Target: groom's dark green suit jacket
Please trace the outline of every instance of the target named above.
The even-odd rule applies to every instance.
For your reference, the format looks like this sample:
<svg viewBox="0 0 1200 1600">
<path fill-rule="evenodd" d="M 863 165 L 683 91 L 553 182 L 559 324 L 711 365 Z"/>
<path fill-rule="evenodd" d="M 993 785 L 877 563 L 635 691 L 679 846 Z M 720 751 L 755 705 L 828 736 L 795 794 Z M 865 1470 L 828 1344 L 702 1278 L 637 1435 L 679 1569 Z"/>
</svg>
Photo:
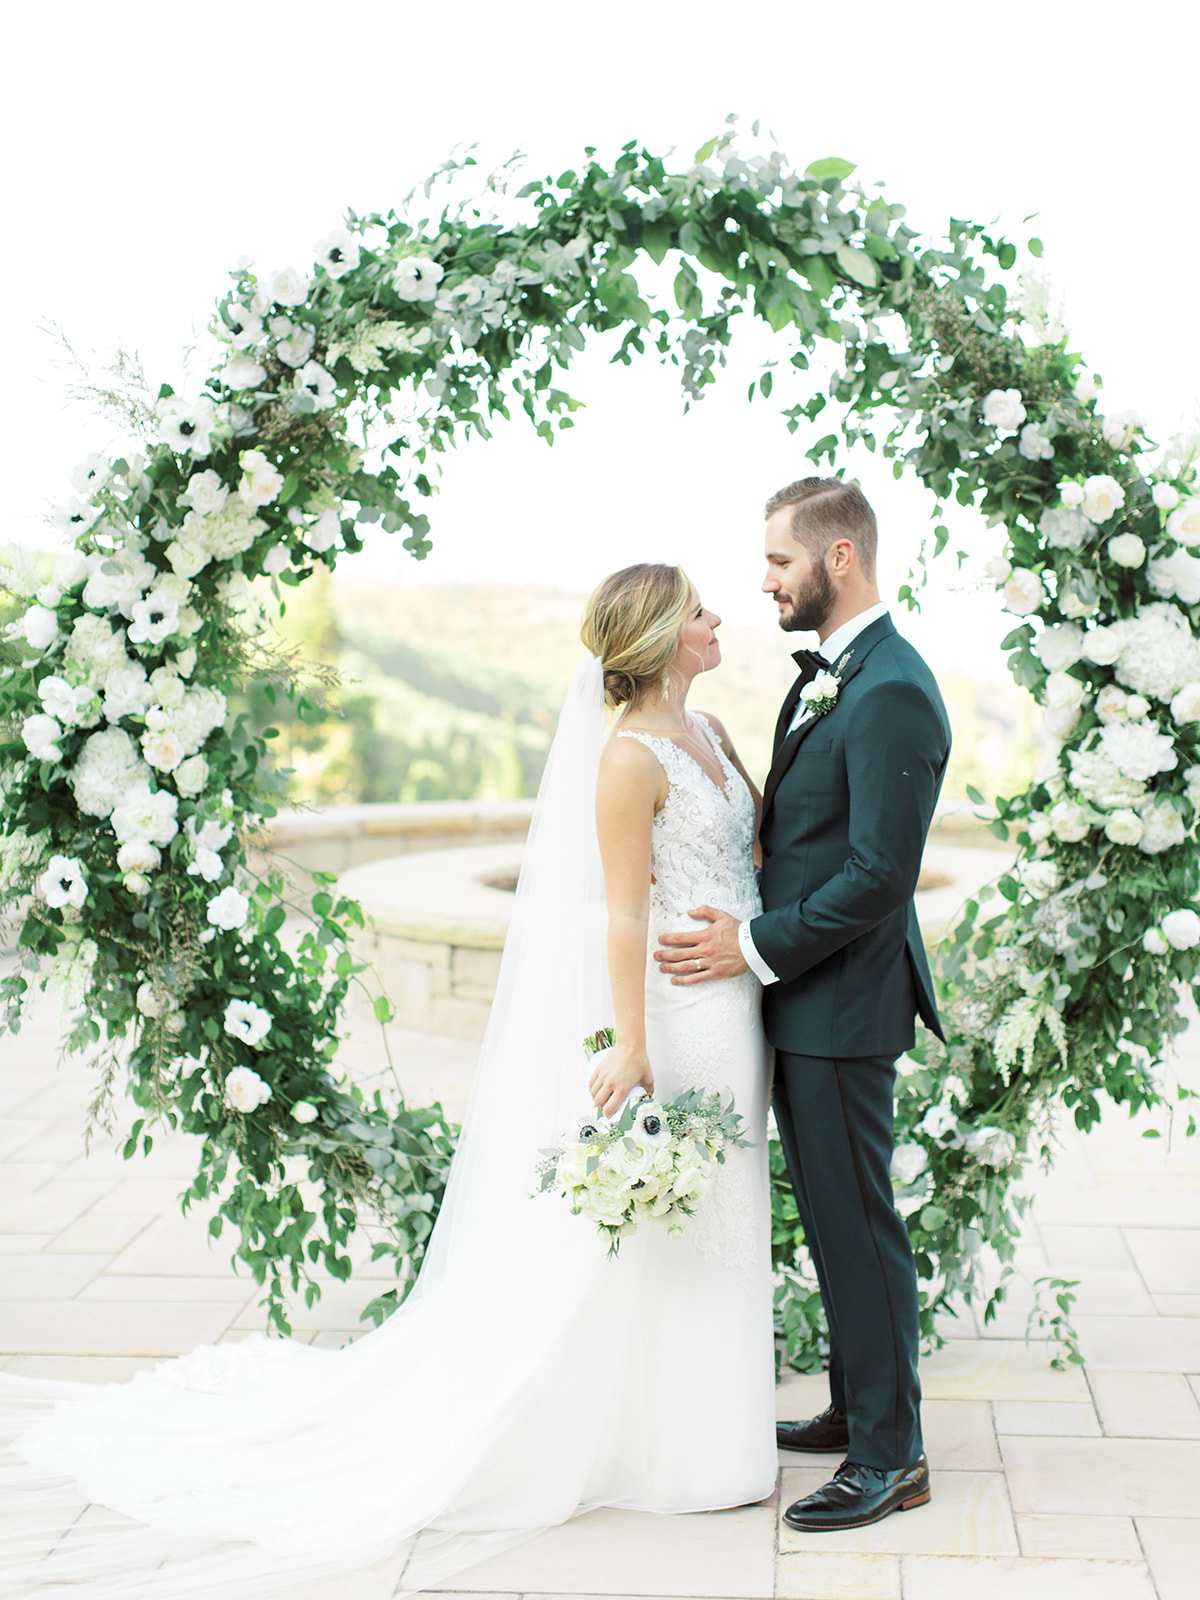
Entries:
<svg viewBox="0 0 1200 1600">
<path fill-rule="evenodd" d="M 868 625 L 832 667 L 841 681 L 833 708 L 788 733 L 804 676 L 786 698 L 776 730 L 775 757 L 765 786 L 762 825 L 762 914 L 750 924 L 754 946 L 781 981 L 763 989 L 764 1020 L 769 1040 L 781 1050 L 809 1056 L 856 1057 L 899 1055 L 914 1043 L 914 1015 L 941 1036 L 933 986 L 913 903 L 926 836 L 944 775 L 951 742 L 949 721 L 934 677 L 920 656 L 884 615 Z"/>
</svg>

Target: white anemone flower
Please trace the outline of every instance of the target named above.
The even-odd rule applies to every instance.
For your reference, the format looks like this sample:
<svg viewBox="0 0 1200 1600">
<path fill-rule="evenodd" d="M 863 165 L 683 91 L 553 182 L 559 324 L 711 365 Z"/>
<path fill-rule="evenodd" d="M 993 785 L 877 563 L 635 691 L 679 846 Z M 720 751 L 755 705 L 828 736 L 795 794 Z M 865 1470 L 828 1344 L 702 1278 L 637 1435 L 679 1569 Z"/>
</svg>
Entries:
<svg viewBox="0 0 1200 1600">
<path fill-rule="evenodd" d="M 100 508 L 85 501 L 72 497 L 65 505 L 57 508 L 53 515 L 52 524 L 56 531 L 71 539 L 75 539 L 92 527 L 100 515 Z"/>
<path fill-rule="evenodd" d="M 55 908 L 71 907 L 77 909 L 83 906 L 87 898 L 86 882 L 80 862 L 74 858 L 55 854 L 51 859 L 46 870 L 37 881 L 48 906 Z"/>
<path fill-rule="evenodd" d="M 237 349 L 249 349 L 263 337 L 263 323 L 260 315 L 239 302 L 231 302 L 224 310 L 225 323 L 216 331 L 226 334 L 230 343 Z"/>
<path fill-rule="evenodd" d="M 429 257 L 419 256 L 410 256 L 399 262 L 393 275 L 392 284 L 401 299 L 411 302 L 430 302 L 436 297 L 438 284 L 444 276 L 444 269 Z"/>
<path fill-rule="evenodd" d="M 224 1013 L 224 1023 L 225 1031 L 253 1048 L 258 1047 L 269 1033 L 273 1020 L 271 1014 L 254 1003 L 242 1000 L 233 1000 L 227 1006 Z"/>
<path fill-rule="evenodd" d="M 339 279 L 357 268 L 360 262 L 360 248 L 356 239 L 347 230 L 339 228 L 331 231 L 315 244 L 314 251 L 316 261 L 333 279 Z"/>
<path fill-rule="evenodd" d="M 103 486 L 111 475 L 112 467 L 107 458 L 100 454 L 92 453 L 72 471 L 70 480 L 73 488 L 81 495 L 90 496 Z"/>
<path fill-rule="evenodd" d="M 153 645 L 161 644 L 175 632 L 178 621 L 178 605 L 156 589 L 133 605 L 130 625 L 126 633 L 130 643 Z"/>
<path fill-rule="evenodd" d="M 161 440 L 177 453 L 189 452 L 198 459 L 208 456 L 211 448 L 211 432 L 216 420 L 215 411 L 211 402 L 203 399 L 192 405 L 175 397 L 170 397 L 161 407 L 159 432 Z"/>
<path fill-rule="evenodd" d="M 316 361 L 308 361 L 295 375 L 294 383 L 297 393 L 305 395 L 311 399 L 316 410 L 332 409 L 336 402 L 336 382 L 332 374 Z"/>
</svg>

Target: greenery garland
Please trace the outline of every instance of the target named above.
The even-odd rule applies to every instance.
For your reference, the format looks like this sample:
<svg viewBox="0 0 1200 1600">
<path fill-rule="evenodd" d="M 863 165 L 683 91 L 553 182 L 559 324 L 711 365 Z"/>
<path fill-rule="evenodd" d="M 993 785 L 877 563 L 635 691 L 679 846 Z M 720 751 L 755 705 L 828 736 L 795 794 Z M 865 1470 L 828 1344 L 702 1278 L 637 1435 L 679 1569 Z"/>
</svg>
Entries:
<svg viewBox="0 0 1200 1600">
<path fill-rule="evenodd" d="M 20 914 L 21 968 L 1 986 L 13 1030 L 30 989 L 54 980 L 73 1016 L 71 1047 L 109 1046 L 100 1108 L 126 1041 L 129 1090 L 144 1112 L 125 1150 L 149 1149 L 156 1120 L 203 1136 L 199 1173 L 183 1199 L 217 1197 L 212 1233 L 231 1221 L 275 1326 L 287 1331 L 287 1294 L 318 1295 L 312 1265 L 349 1275 L 348 1240 L 365 1208 L 388 1225 L 377 1251 L 397 1257 L 398 1286 L 368 1308 L 380 1318 L 411 1282 L 441 1197 L 456 1132 L 440 1113 L 348 1088 L 336 1073 L 337 1024 L 348 986 L 363 970 L 350 947 L 362 913 L 320 874 L 307 932 L 289 936 L 284 875 L 249 870 L 255 825 L 279 799 L 265 731 L 230 710 L 231 696 L 272 668 L 252 579 L 290 587 L 360 545 L 359 524 L 381 521 L 418 560 L 430 549 L 425 512 L 440 454 L 520 408 L 549 443 L 578 407 L 559 379 L 591 334 L 616 332 L 620 362 L 649 350 L 679 366 L 689 402 L 714 381 L 739 315 L 769 323 L 780 351 L 754 387 L 765 399 L 779 371 L 805 371 L 818 339 L 841 347 L 830 389 L 783 408 L 792 431 L 837 417 L 806 454 L 834 464 L 842 442 L 875 445 L 878 412 L 895 472 L 919 475 L 938 501 L 971 505 L 1007 530 L 1008 554 L 990 564 L 1003 604 L 1021 619 L 1006 641 L 1013 675 L 1045 705 L 1055 751 L 1028 792 L 996 802 L 992 829 L 1018 846 L 1018 865 L 966 906 L 938 957 L 949 1042 L 925 1039 L 900 1080 L 895 1176 L 922 1280 L 922 1322 L 984 1291 L 984 1245 L 1008 1268 L 1020 1219 L 1012 1183 L 1035 1148 L 1048 1155 L 1057 1105 L 1090 1127 L 1104 1094 L 1132 1109 L 1161 1102 L 1161 1060 L 1180 1027 L 1180 988 L 1194 981 L 1200 940 L 1195 839 L 1200 800 L 1200 499 L 1193 497 L 1195 442 L 1181 441 L 1152 472 L 1139 419 L 1096 412 L 1097 386 L 1050 322 L 1037 282 L 1014 289 L 1015 246 L 963 221 L 936 247 L 906 226 L 904 208 L 851 182 L 852 165 L 831 158 L 794 173 L 779 153 L 740 156 L 732 131 L 708 143 L 682 173 L 630 143 L 610 168 L 593 160 L 502 201 L 504 179 L 434 215 L 353 215 L 318 244 L 312 272 L 236 270 L 212 325 L 223 355 L 195 398 L 165 389 L 140 411 L 146 454 L 84 463 L 57 524 L 75 540 L 49 577 L 14 555 L 5 580 L 15 600 L 0 685 L 3 827 L 0 906 Z M 778 1160 L 774 1188 L 778 1320 L 793 1364 L 814 1364 L 822 1336 L 819 1299 L 796 1254 L 801 1235 Z M 674 268 L 672 309 L 655 306 L 632 271 L 644 259 Z M 276 672 L 303 715 L 305 691 Z M 459 183 L 469 160 L 434 176 Z"/>
</svg>

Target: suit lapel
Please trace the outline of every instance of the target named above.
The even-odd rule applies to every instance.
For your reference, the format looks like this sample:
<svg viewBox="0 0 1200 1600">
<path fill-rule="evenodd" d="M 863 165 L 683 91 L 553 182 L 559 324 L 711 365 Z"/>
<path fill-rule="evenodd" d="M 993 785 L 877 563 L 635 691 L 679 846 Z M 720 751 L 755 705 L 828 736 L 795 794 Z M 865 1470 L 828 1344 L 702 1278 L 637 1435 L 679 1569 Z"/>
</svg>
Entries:
<svg viewBox="0 0 1200 1600">
<path fill-rule="evenodd" d="M 864 629 L 831 667 L 839 680 L 839 697 L 845 686 L 862 667 L 871 650 L 883 639 L 897 632 L 889 616 L 884 615 Z M 781 780 L 788 770 L 801 744 L 810 731 L 827 716 L 836 714 L 836 705 L 828 712 L 811 718 L 786 736 L 777 745 L 774 758 L 764 786 L 762 813 L 765 818 Z M 777 728 L 777 739 L 781 728 L 786 728 L 795 710 L 804 680 L 802 675 L 787 697 Z"/>
</svg>

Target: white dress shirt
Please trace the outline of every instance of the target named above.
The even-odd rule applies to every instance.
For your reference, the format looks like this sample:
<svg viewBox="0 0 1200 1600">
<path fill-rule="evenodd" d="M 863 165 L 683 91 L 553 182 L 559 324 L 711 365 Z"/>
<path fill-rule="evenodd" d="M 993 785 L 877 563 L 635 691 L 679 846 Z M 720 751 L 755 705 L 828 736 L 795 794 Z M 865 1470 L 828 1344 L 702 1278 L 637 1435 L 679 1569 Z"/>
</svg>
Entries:
<svg viewBox="0 0 1200 1600">
<path fill-rule="evenodd" d="M 832 632 L 820 645 L 820 652 L 829 664 L 831 672 L 853 641 L 865 628 L 889 612 L 885 603 L 877 603 L 853 617 Z M 747 965 L 764 986 L 778 981 L 778 977 L 762 958 L 754 944 L 750 931 L 751 923 L 749 919 L 740 923 L 738 934 L 740 951 Z M 816 715 L 801 697 L 788 730 L 788 735 Z"/>
</svg>

